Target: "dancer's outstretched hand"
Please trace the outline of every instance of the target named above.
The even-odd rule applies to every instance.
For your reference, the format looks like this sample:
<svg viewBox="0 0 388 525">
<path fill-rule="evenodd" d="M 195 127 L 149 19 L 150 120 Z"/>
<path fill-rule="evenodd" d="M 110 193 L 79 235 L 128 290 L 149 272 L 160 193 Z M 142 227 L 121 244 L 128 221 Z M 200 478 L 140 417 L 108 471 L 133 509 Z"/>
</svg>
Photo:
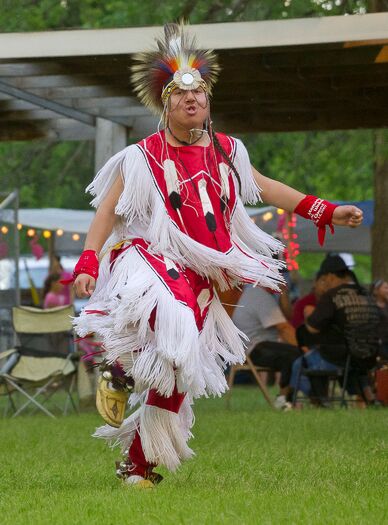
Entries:
<svg viewBox="0 0 388 525">
<path fill-rule="evenodd" d="M 363 213 L 360 209 L 353 205 L 342 205 L 335 208 L 333 215 L 332 221 L 334 225 L 354 227 L 360 226 L 363 220 Z"/>
<path fill-rule="evenodd" d="M 79 274 L 74 282 L 74 287 L 77 297 L 81 298 L 90 297 L 94 290 L 96 281 L 94 278 L 87 274 Z"/>
</svg>

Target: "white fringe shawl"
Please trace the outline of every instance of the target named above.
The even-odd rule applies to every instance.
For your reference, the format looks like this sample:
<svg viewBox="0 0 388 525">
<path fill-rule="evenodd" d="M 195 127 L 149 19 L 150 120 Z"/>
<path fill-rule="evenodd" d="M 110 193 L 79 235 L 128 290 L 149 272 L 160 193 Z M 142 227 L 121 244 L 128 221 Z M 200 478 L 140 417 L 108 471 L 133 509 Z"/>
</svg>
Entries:
<svg viewBox="0 0 388 525">
<path fill-rule="evenodd" d="M 184 266 L 188 266 L 201 275 L 216 281 L 222 290 L 230 288 L 230 283 L 225 277 L 223 270 L 226 270 L 233 284 L 246 281 L 251 282 L 274 289 L 279 290 L 278 285 L 282 280 L 277 270 L 283 265 L 271 257 L 271 254 L 277 251 L 280 243 L 263 233 L 256 236 L 256 251 L 247 250 L 237 232 L 244 233 L 244 228 L 239 227 L 244 218 L 239 213 L 238 224 L 232 239 L 232 246 L 228 253 L 223 253 L 208 247 L 196 241 L 180 231 L 173 221 L 169 218 L 162 199 L 154 201 L 153 215 L 147 233 L 152 249 L 156 253 L 168 254 L 168 257 Z M 246 214 L 245 222 L 249 221 L 245 228 L 248 235 L 251 230 L 250 219 Z M 251 251 L 249 258 L 238 249 L 240 247 L 248 253 Z"/>
<path fill-rule="evenodd" d="M 183 460 L 191 458 L 195 453 L 188 447 L 187 442 L 192 436 L 191 429 L 194 423 L 194 416 L 189 397 L 186 395 L 178 414 L 156 407 L 144 404 L 144 396 L 140 408 L 125 419 L 119 428 L 114 428 L 108 425 L 104 425 L 96 430 L 93 436 L 107 440 L 112 448 L 119 445 L 124 454 L 130 447 L 138 429 L 144 454 L 148 462 L 164 466 L 171 471 L 175 471 Z"/>
<path fill-rule="evenodd" d="M 168 215 L 162 194 L 157 190 L 155 182 L 139 146 L 132 145 L 113 156 L 99 172 L 87 189 L 95 196 L 92 202 L 93 206 L 98 206 L 106 196 L 116 177 L 121 173 L 124 181 L 124 188 L 116 207 L 116 214 L 124 217 L 128 234 L 130 237 L 131 223 L 137 218 L 146 228 L 145 239 L 151 243 L 151 252 L 165 255 L 183 266 L 188 266 L 201 275 L 218 282 L 221 290 L 225 290 L 238 283 L 246 281 L 277 290 L 280 279 L 278 271 L 281 264 L 272 259 L 272 254 L 281 249 L 281 244 L 254 226 L 245 212 L 239 198 L 232 217 L 232 247 L 228 253 L 223 253 L 203 245 L 183 233 Z M 241 177 L 241 193 L 243 202 L 254 203 L 260 198 L 260 190 L 253 177 L 248 154 L 242 142 L 236 139 L 236 153 L 234 161 Z M 227 273 L 229 279 L 225 278 L 224 269 Z M 239 248 L 251 256 L 246 256 Z"/>
<path fill-rule="evenodd" d="M 139 390 L 146 388 L 156 388 L 161 395 L 168 396 L 172 394 L 176 382 L 180 391 L 189 392 L 192 397 L 212 395 L 221 395 L 227 388 L 223 370 L 224 363 L 232 363 L 243 362 L 245 357 L 243 335 L 234 325 L 226 313 L 217 296 L 212 299 L 202 332 L 198 331 L 192 310 L 176 299 L 148 264 L 135 247 L 130 247 L 116 261 L 111 274 L 107 273 L 107 263 L 102 265 L 97 287 L 87 306 L 74 322 L 75 328 L 80 337 L 94 331 L 106 350 L 106 358 L 109 363 L 114 363 L 117 359 L 121 361 L 127 374 L 133 376 Z M 149 318 L 156 307 L 155 332 L 150 329 Z M 87 310 L 98 310 L 108 314 L 87 314 Z"/>
<path fill-rule="evenodd" d="M 119 174 L 123 179 L 124 189 L 119 199 L 114 212 L 125 217 L 127 224 L 131 224 L 136 217 L 143 223 L 148 223 L 151 212 L 151 188 L 152 182 L 142 154 L 136 145 L 130 145 L 110 158 L 97 174 L 94 179 L 85 191 L 90 193 L 95 197 L 90 204 L 95 207 L 99 206 L 108 194 L 114 182 Z"/>
</svg>

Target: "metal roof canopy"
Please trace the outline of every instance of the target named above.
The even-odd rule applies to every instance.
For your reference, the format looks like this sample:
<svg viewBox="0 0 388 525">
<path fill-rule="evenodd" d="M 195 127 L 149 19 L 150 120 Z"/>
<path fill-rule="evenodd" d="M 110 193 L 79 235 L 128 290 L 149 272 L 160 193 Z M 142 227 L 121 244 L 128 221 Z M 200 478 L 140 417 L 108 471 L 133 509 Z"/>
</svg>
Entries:
<svg viewBox="0 0 388 525">
<path fill-rule="evenodd" d="M 216 49 L 223 70 L 214 92 L 212 104 L 212 117 L 218 130 L 233 133 L 271 131 L 322 130 L 386 127 L 388 122 L 388 12 L 368 15 L 199 25 L 191 27 L 203 47 Z M 155 131 L 156 120 L 135 98 L 129 82 L 131 54 L 152 47 L 155 37 L 163 32 L 161 27 L 82 30 L 0 34 L 0 140 L 50 139 L 55 140 L 94 140 L 97 116 L 127 126 L 132 137 L 139 137 Z"/>
</svg>

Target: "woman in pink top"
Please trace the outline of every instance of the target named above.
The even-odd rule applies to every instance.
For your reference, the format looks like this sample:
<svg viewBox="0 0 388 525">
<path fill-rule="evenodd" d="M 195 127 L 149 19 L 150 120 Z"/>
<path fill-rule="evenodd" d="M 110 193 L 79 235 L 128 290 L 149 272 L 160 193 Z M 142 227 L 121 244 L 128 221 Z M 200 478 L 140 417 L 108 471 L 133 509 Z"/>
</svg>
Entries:
<svg viewBox="0 0 388 525">
<path fill-rule="evenodd" d="M 61 275 L 57 273 L 48 275 L 45 281 L 43 293 L 43 308 L 46 309 L 55 307 L 64 306 L 70 304 L 70 300 L 69 296 L 65 292 L 65 287 L 60 283 Z"/>
<path fill-rule="evenodd" d="M 72 278 L 72 274 L 64 269 L 61 263 L 60 256 L 54 254 L 51 265 L 51 274 L 60 274 L 60 280 L 68 280 Z M 66 297 L 66 304 L 71 304 L 74 298 L 71 286 L 71 284 L 63 284 L 61 293 Z"/>
</svg>

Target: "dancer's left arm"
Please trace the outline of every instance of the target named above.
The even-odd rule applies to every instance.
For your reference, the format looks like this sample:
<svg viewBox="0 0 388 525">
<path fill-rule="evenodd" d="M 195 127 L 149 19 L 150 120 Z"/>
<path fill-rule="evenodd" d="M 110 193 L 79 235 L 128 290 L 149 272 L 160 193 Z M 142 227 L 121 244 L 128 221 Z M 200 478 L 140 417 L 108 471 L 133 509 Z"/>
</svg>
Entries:
<svg viewBox="0 0 388 525">
<path fill-rule="evenodd" d="M 258 185 L 262 189 L 261 196 L 262 200 L 266 203 L 272 205 L 290 212 L 294 212 L 303 199 L 305 199 L 306 195 L 278 181 L 266 177 L 259 173 L 256 169 L 252 167 L 253 175 Z M 353 205 L 339 205 L 334 209 L 332 217 L 332 223 L 336 225 L 354 227 L 361 225 L 363 218 L 363 212 L 357 207 Z"/>
</svg>

